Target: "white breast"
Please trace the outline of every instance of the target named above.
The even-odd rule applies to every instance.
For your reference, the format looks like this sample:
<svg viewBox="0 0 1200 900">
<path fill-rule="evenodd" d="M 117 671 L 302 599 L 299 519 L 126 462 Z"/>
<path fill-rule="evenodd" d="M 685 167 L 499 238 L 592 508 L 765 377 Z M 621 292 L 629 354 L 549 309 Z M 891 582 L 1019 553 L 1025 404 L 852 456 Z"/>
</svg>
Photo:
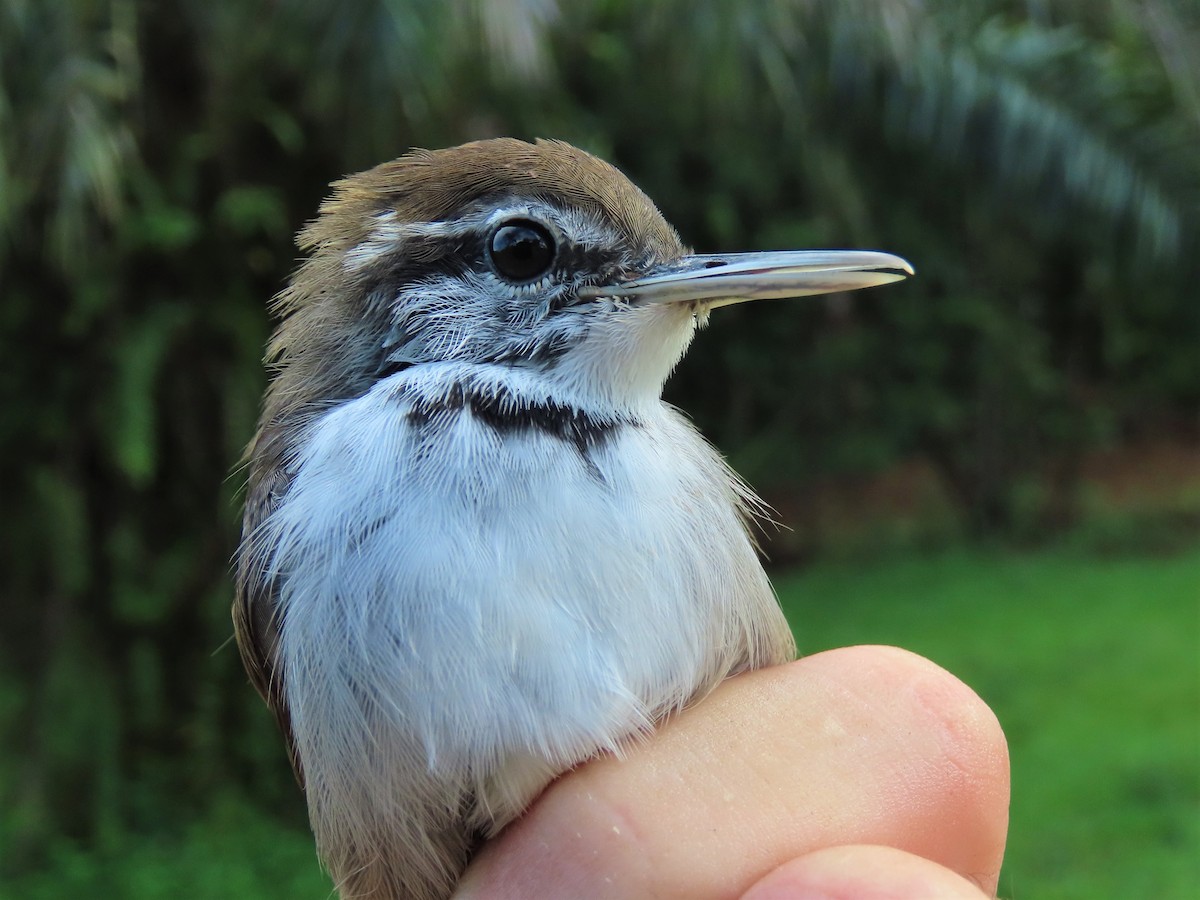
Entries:
<svg viewBox="0 0 1200 900">
<path fill-rule="evenodd" d="M 588 450 L 537 428 L 503 432 L 464 409 L 417 425 L 412 418 L 414 390 L 445 391 L 436 380 L 402 373 L 321 417 L 295 461 L 292 487 L 265 527 L 277 548 L 272 569 L 279 581 L 286 697 L 318 831 L 319 805 L 367 803 L 364 792 L 411 794 L 428 781 L 431 798 L 453 782 L 466 794 L 490 791 L 488 817 L 511 818 L 552 775 L 622 740 L 706 690 L 735 669 L 779 662 L 791 652 L 786 627 L 742 522 L 736 478 L 691 427 L 665 404 L 656 403 Z M 492 788 L 495 773 L 508 765 L 524 769 L 520 788 Z"/>
</svg>

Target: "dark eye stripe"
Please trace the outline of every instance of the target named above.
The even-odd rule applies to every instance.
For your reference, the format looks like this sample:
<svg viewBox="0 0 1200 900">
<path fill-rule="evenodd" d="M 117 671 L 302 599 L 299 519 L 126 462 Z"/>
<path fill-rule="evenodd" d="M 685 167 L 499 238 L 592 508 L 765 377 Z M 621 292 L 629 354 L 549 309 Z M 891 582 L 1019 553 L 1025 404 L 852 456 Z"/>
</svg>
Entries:
<svg viewBox="0 0 1200 900">
<path fill-rule="evenodd" d="M 359 270 L 368 294 L 389 304 L 407 285 L 439 279 L 462 279 L 471 274 L 493 273 L 514 286 L 528 285 L 548 276 L 566 283 L 602 283 L 622 277 L 629 268 L 626 248 L 577 245 L 568 240 L 557 243 L 549 228 L 532 219 L 514 216 L 499 223 L 486 231 L 464 229 L 454 233 L 408 233 L 389 253 L 381 254 Z M 574 305 L 574 294 L 560 295 L 552 311 Z"/>
</svg>

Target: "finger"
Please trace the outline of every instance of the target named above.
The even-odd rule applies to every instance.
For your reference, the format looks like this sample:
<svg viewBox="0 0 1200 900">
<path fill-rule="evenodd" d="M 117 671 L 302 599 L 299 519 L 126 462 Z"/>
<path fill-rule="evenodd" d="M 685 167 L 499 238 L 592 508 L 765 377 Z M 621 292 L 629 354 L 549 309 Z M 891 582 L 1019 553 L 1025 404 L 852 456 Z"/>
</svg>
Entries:
<svg viewBox="0 0 1200 900">
<path fill-rule="evenodd" d="M 895 648 L 859 647 L 821 653 L 786 666 L 749 673 L 726 682 L 706 700 L 665 725 L 624 759 L 600 758 L 553 784 L 529 813 L 484 850 L 464 880 L 464 896 L 546 896 L 735 898 L 776 866 L 817 849 L 846 844 L 881 844 L 931 859 L 994 890 L 1007 828 L 1008 770 L 1004 738 L 990 710 L 960 681 L 926 660 Z"/>
<path fill-rule="evenodd" d="M 993 895 L 949 869 L 929 860 L 891 847 L 856 845 L 819 850 L 787 863 L 768 874 L 743 895 L 741 900 L 985 900 Z"/>
</svg>

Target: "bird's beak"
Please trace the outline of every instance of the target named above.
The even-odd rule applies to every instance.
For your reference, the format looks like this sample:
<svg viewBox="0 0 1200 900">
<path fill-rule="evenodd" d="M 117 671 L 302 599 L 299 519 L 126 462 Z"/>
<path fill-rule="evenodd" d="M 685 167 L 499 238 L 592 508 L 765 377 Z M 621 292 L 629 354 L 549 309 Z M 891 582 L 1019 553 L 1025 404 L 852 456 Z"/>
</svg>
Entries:
<svg viewBox="0 0 1200 900">
<path fill-rule="evenodd" d="M 754 300 L 805 296 L 853 290 L 895 282 L 915 273 L 910 264 L 898 256 L 876 251 L 840 250 L 813 250 L 809 251 L 755 252 L 687 256 L 651 271 L 633 280 L 581 289 L 580 298 L 617 297 L 642 305 L 683 302 L 697 302 L 711 308 Z"/>
</svg>

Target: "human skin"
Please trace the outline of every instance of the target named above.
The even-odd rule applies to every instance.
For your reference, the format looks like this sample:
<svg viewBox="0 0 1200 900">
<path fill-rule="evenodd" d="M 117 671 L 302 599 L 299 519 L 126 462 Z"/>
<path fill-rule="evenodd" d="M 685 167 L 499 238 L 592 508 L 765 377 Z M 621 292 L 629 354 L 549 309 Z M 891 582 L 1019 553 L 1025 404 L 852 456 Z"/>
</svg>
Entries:
<svg viewBox="0 0 1200 900">
<path fill-rule="evenodd" d="M 851 647 L 817 654 L 780 667 L 748 673 L 731 679 L 620 758 L 600 758 L 557 780 L 519 821 L 486 846 L 470 867 L 456 896 L 473 900 L 546 897 L 784 900 L 788 898 L 974 898 L 995 896 L 1008 821 L 1009 777 L 1006 743 L 993 713 L 966 685 L 928 660 L 892 647 Z"/>
</svg>

